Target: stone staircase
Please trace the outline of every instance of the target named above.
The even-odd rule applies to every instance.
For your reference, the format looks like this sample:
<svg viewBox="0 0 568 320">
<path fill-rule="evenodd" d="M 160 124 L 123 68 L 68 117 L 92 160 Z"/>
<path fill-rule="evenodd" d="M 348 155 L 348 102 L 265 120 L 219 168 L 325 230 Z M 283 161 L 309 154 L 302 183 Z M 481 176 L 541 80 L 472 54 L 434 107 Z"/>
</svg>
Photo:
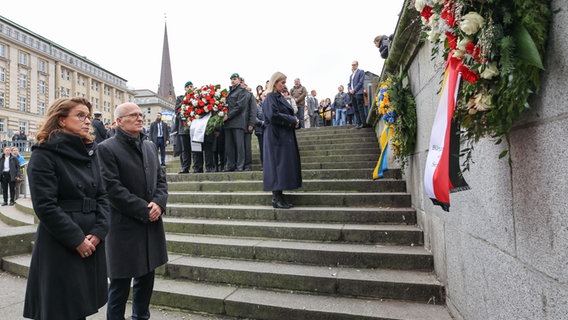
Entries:
<svg viewBox="0 0 568 320">
<path fill-rule="evenodd" d="M 371 129 L 352 130 L 343 126 L 299 130 L 297 134 L 301 152 L 304 185 L 301 189 L 285 192 L 295 207 L 290 209 L 272 209 L 271 194 L 263 191 L 256 138 L 253 136 L 253 171 L 224 173 L 179 174 L 179 157 L 168 162 L 169 197 L 167 214 L 164 218 L 170 255 L 169 263 L 158 270 L 152 304 L 160 306 L 227 316 L 232 318 L 309 320 L 330 319 L 452 319 L 445 305 L 444 288 L 433 273 L 433 257 L 422 245 L 423 234 L 416 224 L 416 212 L 410 206 L 410 196 L 398 170 L 389 170 L 383 179 L 372 181 L 371 175 L 379 154 L 377 139 Z M 25 276 L 30 257 L 28 253 L 3 258 L 3 269 Z"/>
</svg>

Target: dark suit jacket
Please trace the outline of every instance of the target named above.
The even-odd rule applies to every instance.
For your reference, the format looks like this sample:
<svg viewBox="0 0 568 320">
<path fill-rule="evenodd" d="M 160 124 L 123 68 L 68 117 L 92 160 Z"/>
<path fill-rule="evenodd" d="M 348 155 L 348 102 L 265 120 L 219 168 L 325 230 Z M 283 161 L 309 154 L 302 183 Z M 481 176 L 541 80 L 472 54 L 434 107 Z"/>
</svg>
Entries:
<svg viewBox="0 0 568 320">
<path fill-rule="evenodd" d="M 149 134 L 150 140 L 156 144 L 157 143 L 158 131 L 158 123 L 159 122 L 155 121 L 150 124 L 150 130 Z M 170 136 L 170 129 L 168 125 L 166 125 L 166 122 L 162 121 L 162 129 L 165 142 L 170 140 L 169 134 Z"/>
</svg>

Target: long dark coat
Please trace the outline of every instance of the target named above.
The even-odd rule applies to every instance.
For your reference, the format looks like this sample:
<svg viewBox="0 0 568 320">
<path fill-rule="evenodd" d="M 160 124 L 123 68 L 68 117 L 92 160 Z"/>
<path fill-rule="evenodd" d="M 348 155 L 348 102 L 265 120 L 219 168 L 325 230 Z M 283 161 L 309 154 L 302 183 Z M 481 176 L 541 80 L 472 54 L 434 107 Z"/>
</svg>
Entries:
<svg viewBox="0 0 568 320">
<path fill-rule="evenodd" d="M 289 190 L 298 188 L 302 186 L 301 165 L 300 156 L 295 132 L 296 118 L 292 107 L 280 93 L 269 93 L 266 97 L 262 104 L 265 122 L 263 149 L 263 189 L 266 191 Z"/>
<path fill-rule="evenodd" d="M 142 276 L 150 272 L 159 266 L 165 264 L 168 260 L 163 222 L 161 217 L 156 221 L 150 223 L 148 203 L 155 202 L 165 211 L 168 194 L 165 171 L 161 168 L 156 146 L 142 135 L 137 139 L 118 128 L 115 136 L 100 144 L 98 153 L 102 168 L 102 174 L 108 191 L 111 209 L 110 220 L 110 227 L 107 237 L 107 266 L 109 278 L 129 278 Z"/>
<path fill-rule="evenodd" d="M 56 134 L 45 143 L 32 147 L 32 153 L 27 172 L 33 208 L 40 221 L 36 234 L 28 278 L 25 298 L 24 317 L 36 319 L 78 319 L 96 313 L 107 301 L 107 284 L 105 248 L 104 240 L 108 230 L 109 203 L 100 174 L 98 159 L 96 155 L 96 143 L 88 146 L 77 136 L 61 132 Z M 101 241 L 92 256 L 83 259 L 76 249 L 88 234 L 96 235 Z M 89 212 L 78 210 L 62 210 L 62 201 L 79 200 L 81 204 L 84 198 L 96 199 L 96 209 Z"/>
</svg>

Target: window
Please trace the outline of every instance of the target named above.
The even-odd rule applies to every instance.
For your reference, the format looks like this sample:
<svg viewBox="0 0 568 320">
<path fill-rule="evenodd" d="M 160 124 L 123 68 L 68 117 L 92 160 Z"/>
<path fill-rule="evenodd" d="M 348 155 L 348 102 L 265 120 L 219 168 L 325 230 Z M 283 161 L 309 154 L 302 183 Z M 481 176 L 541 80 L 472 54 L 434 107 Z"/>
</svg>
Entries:
<svg viewBox="0 0 568 320">
<path fill-rule="evenodd" d="M 0 132 L 5 132 L 6 130 L 5 119 L 1 118 L 0 119 Z"/>
<path fill-rule="evenodd" d="M 5 69 L 2 67 L 0 67 L 0 82 L 5 82 Z"/>
<path fill-rule="evenodd" d="M 27 132 L 27 122 L 25 121 L 20 121 L 19 124 L 19 131 L 22 132 Z"/>
<path fill-rule="evenodd" d="M 19 74 L 19 87 L 23 89 L 26 89 L 27 87 L 27 75 L 23 74 Z"/>
<path fill-rule="evenodd" d="M 91 80 L 91 90 L 93 90 L 97 92 L 99 91 L 99 83 L 93 80 Z"/>
<path fill-rule="evenodd" d="M 45 102 L 39 102 L 38 105 L 38 114 L 42 116 L 45 115 Z"/>
<path fill-rule="evenodd" d="M 40 94 L 45 94 L 46 84 L 44 80 L 39 80 L 38 83 L 38 90 Z"/>
<path fill-rule="evenodd" d="M 2 44 L 0 44 L 0 57 L 6 57 L 6 45 Z"/>
<path fill-rule="evenodd" d="M 29 64 L 29 54 L 25 52 L 20 51 L 19 54 L 19 63 L 22 65 L 28 66 Z"/>
<path fill-rule="evenodd" d="M 4 108 L 5 107 L 4 94 L 3 92 L 0 92 L 0 108 Z M 3 131 L 1 130 L 0 130 L 1 133 Z"/>
<path fill-rule="evenodd" d="M 26 106 L 27 108 L 26 99 L 25 97 L 19 97 L 19 101 L 18 102 L 19 106 L 19 110 L 22 112 L 26 112 Z"/>
<path fill-rule="evenodd" d="M 42 72 L 47 73 L 47 61 L 46 61 L 42 59 L 38 59 L 38 71 Z"/>
</svg>

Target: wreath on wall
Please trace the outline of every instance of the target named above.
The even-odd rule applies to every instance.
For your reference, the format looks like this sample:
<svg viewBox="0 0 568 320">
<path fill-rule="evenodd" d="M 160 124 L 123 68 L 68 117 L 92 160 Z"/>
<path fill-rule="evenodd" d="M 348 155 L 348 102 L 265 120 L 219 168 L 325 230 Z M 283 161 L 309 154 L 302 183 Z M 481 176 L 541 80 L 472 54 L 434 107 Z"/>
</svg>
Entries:
<svg viewBox="0 0 568 320">
<path fill-rule="evenodd" d="M 392 75 L 380 83 L 379 87 L 379 91 L 375 100 L 374 107 L 378 109 L 377 114 L 381 115 L 375 121 L 384 120 L 385 126 L 389 126 L 392 131 L 390 142 L 393 149 L 393 158 L 400 163 L 403 171 L 408 162 L 408 157 L 413 153 L 416 144 L 417 122 L 416 103 L 413 95 L 408 85 L 403 84 L 407 74 L 402 71 L 398 76 Z"/>
<path fill-rule="evenodd" d="M 489 137 L 495 138 L 498 145 L 504 137 L 509 144 L 509 135 L 514 123 L 529 107 L 529 96 L 540 90 L 540 75 L 544 68 L 542 61 L 544 56 L 549 27 L 552 17 L 549 0 L 415 0 L 415 7 L 422 17 L 424 36 L 433 43 L 432 58 L 437 57 L 441 49 L 444 60 L 451 56 L 456 59 L 461 59 L 461 74 L 463 79 L 458 94 L 454 116 L 460 126 L 461 141 L 465 146 L 461 155 L 465 157 L 464 170 L 469 170 L 469 165 L 472 161 L 473 145 L 482 138 Z M 500 154 L 499 158 L 506 156 L 508 149 Z"/>
</svg>

